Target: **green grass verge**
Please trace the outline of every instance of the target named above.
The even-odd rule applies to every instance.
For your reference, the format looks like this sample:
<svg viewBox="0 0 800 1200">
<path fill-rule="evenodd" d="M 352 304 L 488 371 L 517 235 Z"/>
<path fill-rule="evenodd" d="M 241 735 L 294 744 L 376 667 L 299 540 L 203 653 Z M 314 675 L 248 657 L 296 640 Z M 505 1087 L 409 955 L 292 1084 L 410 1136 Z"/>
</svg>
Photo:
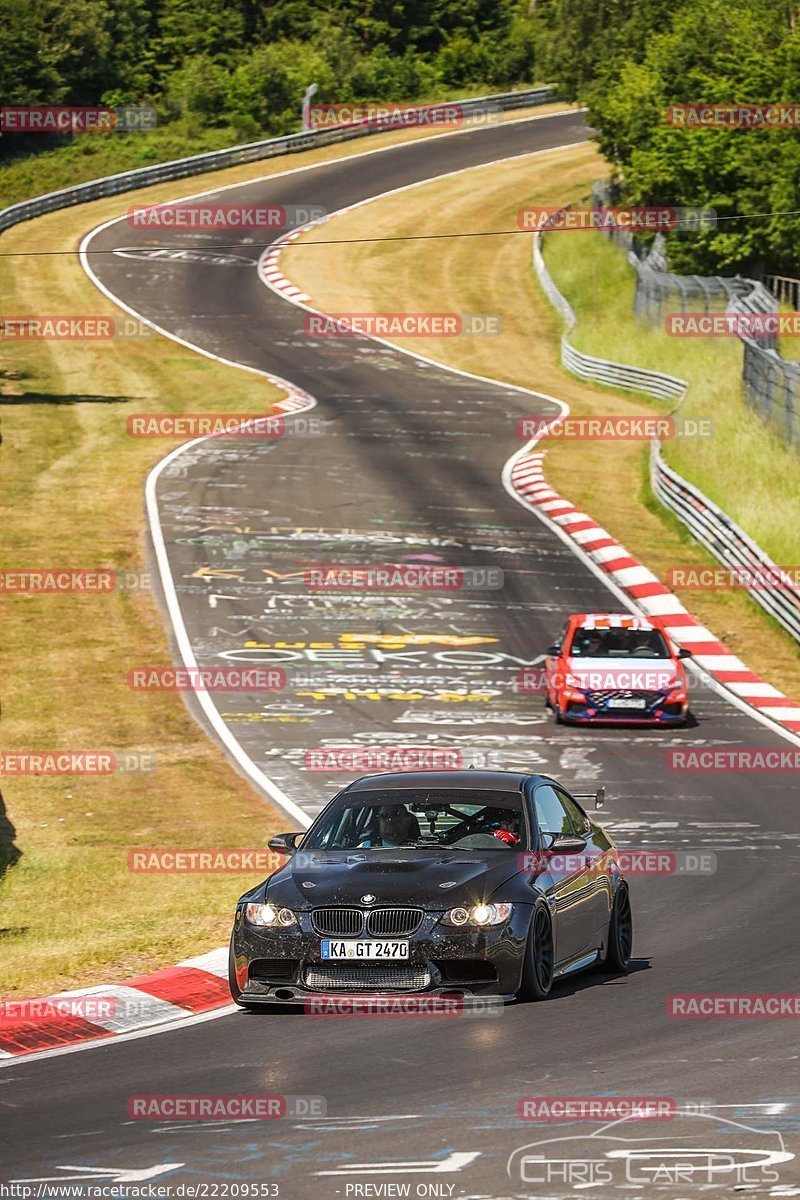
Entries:
<svg viewBox="0 0 800 1200">
<path fill-rule="evenodd" d="M 713 436 L 672 440 L 664 445 L 667 463 L 702 490 L 751 535 L 779 565 L 800 563 L 800 458 L 745 404 L 741 380 L 742 346 L 737 338 L 678 338 L 633 316 L 635 275 L 623 251 L 593 231 L 549 235 L 544 252 L 549 272 L 576 312 L 577 323 L 570 341 L 584 352 L 638 366 L 664 371 L 688 380 L 689 390 L 680 415 L 712 422 Z"/>
</svg>

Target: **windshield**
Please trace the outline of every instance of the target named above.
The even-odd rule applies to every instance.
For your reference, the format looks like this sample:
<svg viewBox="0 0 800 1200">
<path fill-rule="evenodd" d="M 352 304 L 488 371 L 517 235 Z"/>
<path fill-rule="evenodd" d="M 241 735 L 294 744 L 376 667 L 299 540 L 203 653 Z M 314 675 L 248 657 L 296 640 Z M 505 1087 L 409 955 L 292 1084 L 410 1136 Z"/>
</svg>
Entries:
<svg viewBox="0 0 800 1200">
<path fill-rule="evenodd" d="M 662 633 L 654 629 L 605 628 L 586 628 L 582 627 L 575 630 L 569 653 L 572 657 L 589 658 L 614 658 L 667 659 L 671 657 L 667 643 Z"/>
<path fill-rule="evenodd" d="M 397 847 L 448 847 L 460 850 L 497 850 L 528 849 L 527 844 L 521 794 L 471 790 L 420 788 L 366 791 L 345 795 L 320 816 L 303 842 L 303 849 L 349 850 L 356 849 L 383 849 Z"/>
</svg>

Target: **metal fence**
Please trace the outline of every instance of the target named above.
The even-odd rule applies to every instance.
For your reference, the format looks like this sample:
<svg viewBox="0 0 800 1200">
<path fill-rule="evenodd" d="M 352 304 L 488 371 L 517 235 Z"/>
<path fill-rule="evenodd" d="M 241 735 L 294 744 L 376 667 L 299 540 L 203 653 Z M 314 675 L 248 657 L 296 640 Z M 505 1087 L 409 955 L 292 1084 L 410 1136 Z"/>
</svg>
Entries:
<svg viewBox="0 0 800 1200">
<path fill-rule="evenodd" d="M 765 275 L 763 281 L 768 290 L 781 302 L 789 303 L 794 310 L 800 309 L 800 279 L 778 275 Z"/>
<path fill-rule="evenodd" d="M 629 262 L 636 272 L 634 315 L 661 324 L 668 311 L 725 311 L 733 313 L 777 313 L 779 300 L 788 301 L 796 308 L 800 297 L 800 281 L 781 276 L 767 276 L 763 282 L 741 276 L 727 277 L 674 274 L 668 270 L 663 234 L 656 234 L 649 248 L 643 247 L 627 230 L 606 231 L 627 253 Z M 746 403 L 791 446 L 800 448 L 800 364 L 783 359 L 778 350 L 776 335 L 752 336 L 739 333 L 743 348 L 742 378 Z M 598 184 L 592 190 L 593 203 L 599 208 L 611 203 L 615 193 L 606 184 Z"/>
<path fill-rule="evenodd" d="M 651 446 L 650 473 L 654 495 L 676 515 L 719 562 L 735 571 L 746 573 L 741 586 L 796 639 L 800 642 L 800 591 L 790 580 L 774 585 L 781 578 L 779 568 L 755 542 L 712 501 L 665 463 L 658 440 L 654 439 Z M 542 253 L 542 235 L 537 233 L 534 237 L 533 264 L 537 277 L 550 301 L 561 314 L 568 326 L 561 343 L 561 360 L 565 368 L 585 379 L 592 379 L 616 387 L 639 391 L 656 397 L 682 399 L 687 387 L 686 381 L 657 371 L 647 371 L 583 354 L 570 345 L 567 335 L 575 323 L 574 311 L 549 274 Z M 768 355 L 775 351 L 759 351 Z"/>
<path fill-rule="evenodd" d="M 680 275 L 668 271 L 664 249 L 664 235 L 657 234 L 649 251 L 641 256 L 635 253 L 628 255 L 637 275 L 633 314 L 655 323 L 662 323 L 666 312 L 679 311 L 723 311 L 738 298 L 748 295 L 754 287 L 754 281 L 738 277 Z"/>
<path fill-rule="evenodd" d="M 723 564 L 739 574 L 739 578 L 752 585 L 746 588 L 752 597 L 800 642 L 800 590 L 788 579 L 782 582 L 781 571 L 774 562 L 755 542 L 712 501 L 698 489 L 684 479 L 665 463 L 658 443 L 654 441 L 651 450 L 651 479 L 654 492 L 662 502 L 676 514 L 698 540 Z"/>
<path fill-rule="evenodd" d="M 351 124 L 277 137 L 132 170 L 52 192 L 0 210 L 0 233 L 20 222 L 63 208 L 161 183 L 281 155 L 289 154 L 386 131 L 397 127 L 396 118 L 379 116 Z M 464 116 L 474 118 L 492 113 L 495 109 L 506 110 L 534 106 L 557 99 L 557 91 L 549 86 L 418 107 L 415 111 L 433 114 L 438 110 L 444 112 L 456 106 Z"/>
</svg>

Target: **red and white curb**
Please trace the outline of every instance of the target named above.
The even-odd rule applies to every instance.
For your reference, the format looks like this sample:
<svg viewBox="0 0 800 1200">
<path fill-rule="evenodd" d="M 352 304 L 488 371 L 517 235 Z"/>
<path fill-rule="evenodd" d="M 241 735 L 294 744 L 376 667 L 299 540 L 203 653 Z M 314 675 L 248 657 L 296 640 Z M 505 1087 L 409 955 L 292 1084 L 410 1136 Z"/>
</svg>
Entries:
<svg viewBox="0 0 800 1200">
<path fill-rule="evenodd" d="M 54 1050 L 170 1024 L 232 1003 L 228 982 L 228 948 L 224 947 L 199 957 L 186 960 L 175 966 L 118 983 L 65 992 L 34 1000 L 6 1000 L 0 1003 L 0 1058 L 9 1059 L 44 1050 Z"/>
<path fill-rule="evenodd" d="M 543 474 L 544 451 L 526 448 L 515 458 L 510 473 L 511 485 L 526 506 L 553 521 L 584 554 L 626 594 L 645 615 L 653 618 L 675 643 L 692 651 L 694 662 L 728 690 L 764 715 L 791 732 L 800 732 L 800 705 L 757 676 L 710 631 L 693 617 L 674 594 L 647 568 L 637 560 L 603 528 L 549 486 Z"/>
<path fill-rule="evenodd" d="M 299 229 L 290 232 L 282 236 L 259 262 L 258 271 L 261 278 L 272 288 L 287 298 L 307 302 L 311 298 L 288 279 L 278 267 L 278 262 L 281 250 L 285 245 L 313 226 L 322 223 L 323 217 L 320 221 L 316 221 Z"/>
</svg>

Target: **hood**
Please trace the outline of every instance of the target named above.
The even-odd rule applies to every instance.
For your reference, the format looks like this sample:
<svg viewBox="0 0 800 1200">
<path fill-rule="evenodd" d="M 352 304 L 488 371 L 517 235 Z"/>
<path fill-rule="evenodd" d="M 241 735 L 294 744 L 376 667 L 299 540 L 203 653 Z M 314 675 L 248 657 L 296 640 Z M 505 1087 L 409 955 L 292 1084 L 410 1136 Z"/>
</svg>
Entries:
<svg viewBox="0 0 800 1200">
<path fill-rule="evenodd" d="M 516 874 L 519 868 L 518 855 L 512 851 L 466 852 L 448 851 L 438 852 L 387 849 L 332 852 L 302 852 L 270 878 L 267 885 L 270 902 L 298 910 L 332 904 L 364 907 L 363 896 L 369 894 L 376 897 L 369 907 L 392 905 L 415 905 L 441 912 L 460 904 L 477 904 L 490 897 L 499 886 Z"/>
<path fill-rule="evenodd" d="M 683 682 L 685 674 L 673 659 L 597 658 L 582 657 L 567 657 L 567 671 L 578 680 L 583 689 L 592 691 L 621 690 L 658 692 L 667 690 Z"/>
</svg>

